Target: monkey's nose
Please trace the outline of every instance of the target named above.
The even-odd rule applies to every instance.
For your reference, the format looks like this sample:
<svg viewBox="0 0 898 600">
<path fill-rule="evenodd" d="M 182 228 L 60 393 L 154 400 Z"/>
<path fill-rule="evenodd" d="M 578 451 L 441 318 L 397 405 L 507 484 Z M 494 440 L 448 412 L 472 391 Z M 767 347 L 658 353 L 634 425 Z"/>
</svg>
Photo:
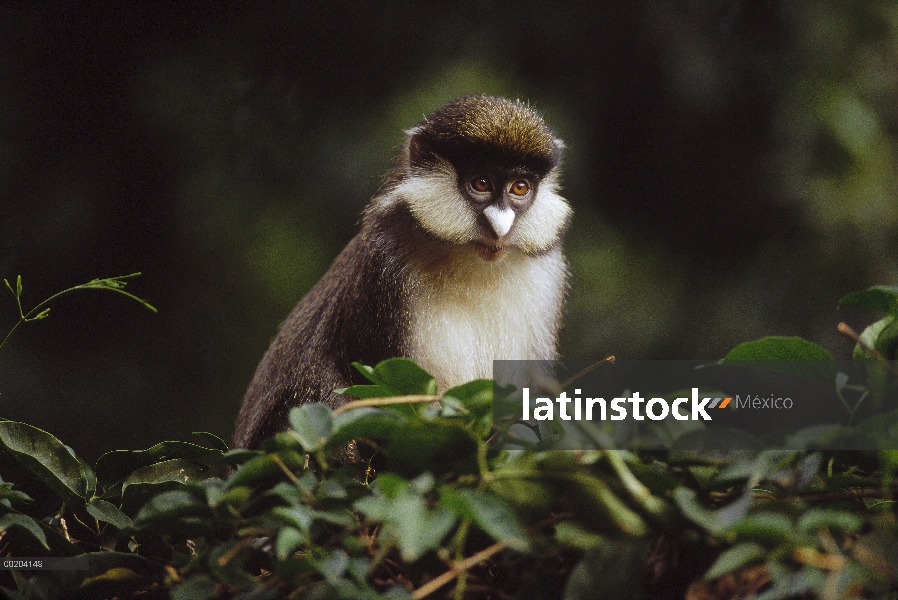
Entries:
<svg viewBox="0 0 898 600">
<path fill-rule="evenodd" d="M 498 238 L 504 237 L 510 230 L 513 224 L 515 217 L 514 211 L 510 208 L 502 208 L 492 205 L 485 208 L 483 212 L 491 228 Z"/>
</svg>

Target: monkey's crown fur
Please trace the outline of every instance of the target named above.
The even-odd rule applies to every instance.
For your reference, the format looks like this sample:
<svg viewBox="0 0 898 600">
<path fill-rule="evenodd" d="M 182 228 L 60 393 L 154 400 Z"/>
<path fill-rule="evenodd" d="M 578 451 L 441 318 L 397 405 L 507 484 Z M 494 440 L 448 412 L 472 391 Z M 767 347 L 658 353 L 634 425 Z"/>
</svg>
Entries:
<svg viewBox="0 0 898 600">
<path fill-rule="evenodd" d="M 508 159 L 534 164 L 544 174 L 557 165 L 562 146 L 545 124 L 541 115 L 524 103 L 487 95 L 468 95 L 453 101 L 437 110 L 423 121 L 414 131 L 426 145 L 434 149 L 453 150 L 460 152 L 476 149 L 503 155 Z"/>
</svg>

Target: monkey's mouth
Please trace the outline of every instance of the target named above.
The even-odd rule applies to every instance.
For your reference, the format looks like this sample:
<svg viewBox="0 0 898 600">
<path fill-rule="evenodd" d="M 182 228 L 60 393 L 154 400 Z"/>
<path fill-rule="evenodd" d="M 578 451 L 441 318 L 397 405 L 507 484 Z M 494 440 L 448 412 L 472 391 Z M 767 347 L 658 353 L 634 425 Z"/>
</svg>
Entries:
<svg viewBox="0 0 898 600">
<path fill-rule="evenodd" d="M 489 244 L 481 242 L 475 242 L 474 245 L 481 257 L 488 261 L 492 261 L 501 257 L 506 251 L 507 247 L 503 245 L 493 244 Z"/>
</svg>

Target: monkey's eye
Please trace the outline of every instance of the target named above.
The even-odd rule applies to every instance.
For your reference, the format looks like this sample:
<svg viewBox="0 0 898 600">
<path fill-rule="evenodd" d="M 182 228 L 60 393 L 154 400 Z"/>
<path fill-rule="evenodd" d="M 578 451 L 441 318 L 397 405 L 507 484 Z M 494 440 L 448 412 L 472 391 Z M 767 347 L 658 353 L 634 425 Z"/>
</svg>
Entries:
<svg viewBox="0 0 898 600">
<path fill-rule="evenodd" d="M 476 177 L 471 180 L 470 184 L 473 190 L 482 193 L 490 192 L 492 188 L 492 185 L 489 179 L 481 176 L 482 177 Z"/>
<path fill-rule="evenodd" d="M 530 185 L 527 181 L 523 180 L 517 180 L 511 185 L 510 192 L 517 196 L 523 196 L 527 194 L 530 189 Z"/>
</svg>

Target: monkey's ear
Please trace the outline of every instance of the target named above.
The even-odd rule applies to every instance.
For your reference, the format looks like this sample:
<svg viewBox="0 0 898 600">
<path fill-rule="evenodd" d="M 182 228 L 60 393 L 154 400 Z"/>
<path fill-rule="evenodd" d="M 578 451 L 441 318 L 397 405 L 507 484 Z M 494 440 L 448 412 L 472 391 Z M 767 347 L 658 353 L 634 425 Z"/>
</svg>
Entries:
<svg viewBox="0 0 898 600">
<path fill-rule="evenodd" d="M 559 138 L 554 138 L 553 143 L 553 147 L 549 156 L 550 166 L 550 170 L 553 169 L 559 165 L 561 161 L 561 157 L 563 152 L 566 147 L 565 143 Z"/>
<path fill-rule="evenodd" d="M 407 157 L 410 164 L 424 162 L 431 153 L 426 149 L 426 143 L 423 138 L 423 129 L 419 126 L 405 131 L 408 137 L 406 146 L 407 150 Z"/>
</svg>

